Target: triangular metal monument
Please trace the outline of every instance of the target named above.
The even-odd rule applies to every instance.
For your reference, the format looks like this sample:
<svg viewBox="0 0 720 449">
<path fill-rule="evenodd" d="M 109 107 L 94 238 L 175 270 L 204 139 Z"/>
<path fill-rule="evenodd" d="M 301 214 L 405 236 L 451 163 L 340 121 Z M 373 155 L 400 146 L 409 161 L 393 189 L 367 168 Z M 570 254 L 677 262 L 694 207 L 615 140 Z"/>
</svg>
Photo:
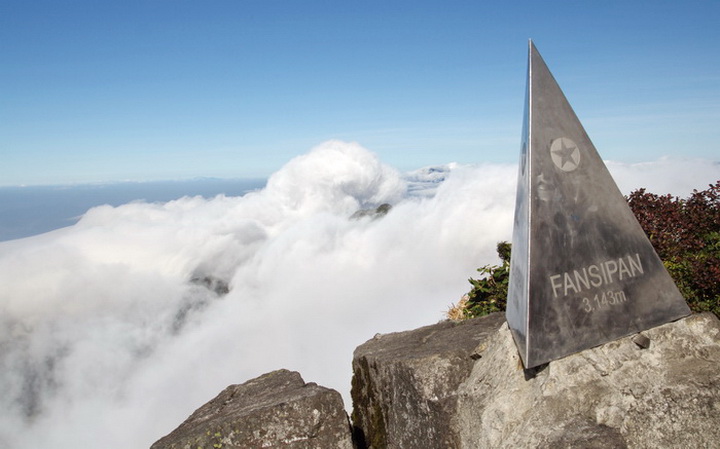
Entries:
<svg viewBox="0 0 720 449">
<path fill-rule="evenodd" d="M 506 317 L 526 369 L 689 315 L 690 310 L 656 253 L 561 90 L 534 45 L 530 41 L 525 112 L 513 234 L 510 281 Z"/>
</svg>

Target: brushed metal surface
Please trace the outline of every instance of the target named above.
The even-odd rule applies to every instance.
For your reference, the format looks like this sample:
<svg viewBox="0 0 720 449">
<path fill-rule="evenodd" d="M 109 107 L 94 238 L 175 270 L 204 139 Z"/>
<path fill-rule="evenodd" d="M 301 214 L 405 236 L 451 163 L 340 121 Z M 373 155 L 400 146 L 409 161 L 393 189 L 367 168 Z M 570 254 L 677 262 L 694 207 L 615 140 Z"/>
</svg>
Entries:
<svg viewBox="0 0 720 449">
<path fill-rule="evenodd" d="M 530 368 L 688 315 L 690 310 L 653 248 L 557 83 L 534 45 L 529 42 L 528 76 L 514 224 L 509 293 L 506 317 L 525 367 Z"/>
</svg>

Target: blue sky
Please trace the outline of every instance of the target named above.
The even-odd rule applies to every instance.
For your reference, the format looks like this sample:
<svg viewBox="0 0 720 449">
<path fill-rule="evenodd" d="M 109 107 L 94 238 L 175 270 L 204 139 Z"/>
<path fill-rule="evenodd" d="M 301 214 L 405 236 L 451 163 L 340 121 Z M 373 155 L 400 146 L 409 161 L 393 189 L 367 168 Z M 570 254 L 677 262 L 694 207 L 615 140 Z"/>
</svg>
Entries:
<svg viewBox="0 0 720 449">
<path fill-rule="evenodd" d="M 188 1 L 180 0 L 112 1 L 0 1 L 0 185 L 43 184 L 212 177 L 260 177 L 270 175 L 291 158 L 330 138 L 356 141 L 378 154 L 383 161 L 404 171 L 438 163 L 517 162 L 526 75 L 527 39 L 533 39 L 604 159 L 632 162 L 669 157 L 720 159 L 720 26 L 720 1 L 569 1 L 565 2 L 411 1 Z"/>
</svg>

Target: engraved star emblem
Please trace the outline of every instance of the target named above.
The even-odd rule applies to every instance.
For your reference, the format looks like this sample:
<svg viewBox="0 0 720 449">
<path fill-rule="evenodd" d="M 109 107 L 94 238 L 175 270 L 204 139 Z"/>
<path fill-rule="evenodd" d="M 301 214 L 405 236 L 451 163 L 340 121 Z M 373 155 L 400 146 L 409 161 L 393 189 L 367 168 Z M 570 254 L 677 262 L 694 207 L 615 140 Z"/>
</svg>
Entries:
<svg viewBox="0 0 720 449">
<path fill-rule="evenodd" d="M 571 139 L 564 137 L 553 140 L 550 150 L 552 160 L 557 167 L 566 172 L 574 171 L 578 166 L 580 161 L 580 152 L 576 144 Z"/>
<path fill-rule="evenodd" d="M 560 156 L 560 164 L 561 168 L 565 166 L 568 162 L 574 163 L 574 159 L 572 156 L 574 151 L 576 147 L 567 147 L 564 140 L 561 140 L 560 148 L 552 153 Z"/>
</svg>

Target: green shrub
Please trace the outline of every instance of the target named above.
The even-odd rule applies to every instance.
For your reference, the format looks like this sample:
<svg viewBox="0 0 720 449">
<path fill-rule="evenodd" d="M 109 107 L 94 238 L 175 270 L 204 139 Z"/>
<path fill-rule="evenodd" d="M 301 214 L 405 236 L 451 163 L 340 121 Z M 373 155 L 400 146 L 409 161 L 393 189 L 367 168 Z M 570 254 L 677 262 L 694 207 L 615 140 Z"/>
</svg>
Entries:
<svg viewBox="0 0 720 449">
<path fill-rule="evenodd" d="M 486 315 L 490 313 L 505 310 L 507 298 L 510 266 L 511 244 L 507 242 L 499 242 L 497 245 L 497 253 L 501 260 L 501 265 L 486 265 L 476 270 L 483 275 L 478 279 L 469 278 L 472 288 L 467 295 L 467 300 L 464 307 L 466 317 L 474 317 Z"/>
</svg>

